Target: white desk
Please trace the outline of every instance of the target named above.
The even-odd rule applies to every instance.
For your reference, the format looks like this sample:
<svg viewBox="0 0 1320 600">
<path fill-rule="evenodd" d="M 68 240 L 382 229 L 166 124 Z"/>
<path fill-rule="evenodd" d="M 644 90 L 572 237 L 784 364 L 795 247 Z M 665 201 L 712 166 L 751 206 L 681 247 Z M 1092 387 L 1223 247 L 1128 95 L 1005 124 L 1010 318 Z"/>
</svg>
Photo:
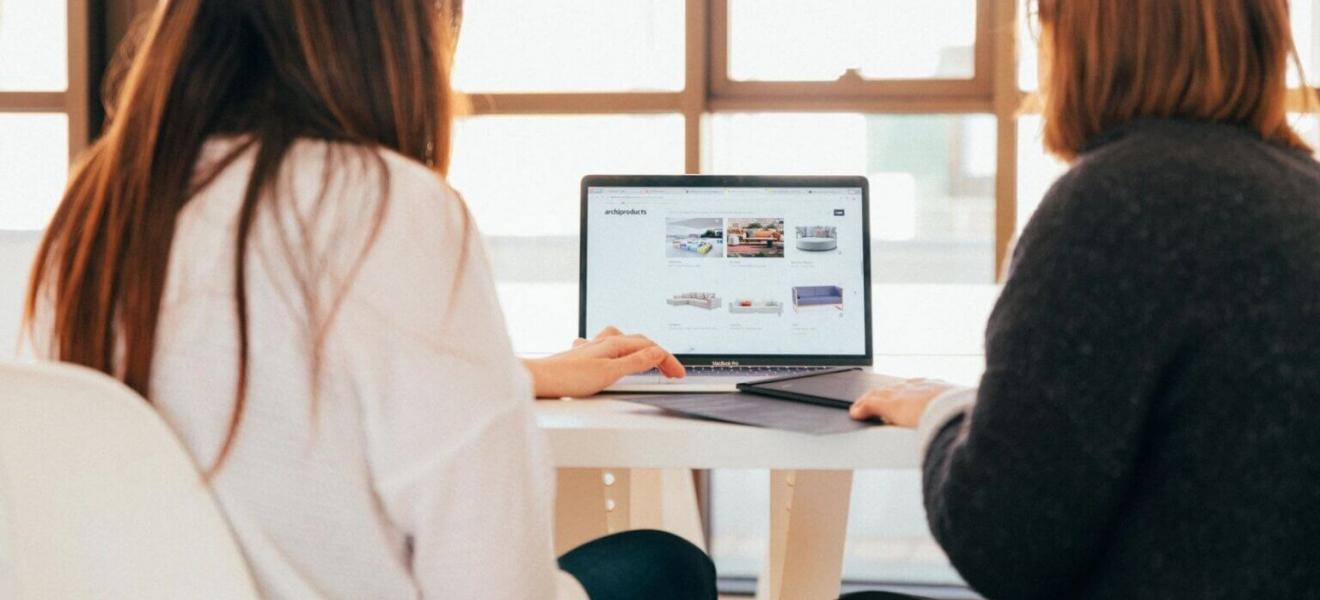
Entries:
<svg viewBox="0 0 1320 600">
<path fill-rule="evenodd" d="M 651 407 L 603 398 L 587 400 L 537 402 L 538 425 L 548 434 L 556 467 L 560 468 L 557 508 L 557 549 L 562 551 L 603 534 L 635 528 L 664 528 L 701 543 L 700 522 L 695 510 L 695 490 L 688 469 L 759 468 L 771 470 L 771 544 L 758 591 L 759 598 L 785 599 L 838 597 L 853 470 L 916 468 L 919 464 L 915 432 L 882 427 L 832 436 L 816 436 L 675 417 Z"/>
</svg>

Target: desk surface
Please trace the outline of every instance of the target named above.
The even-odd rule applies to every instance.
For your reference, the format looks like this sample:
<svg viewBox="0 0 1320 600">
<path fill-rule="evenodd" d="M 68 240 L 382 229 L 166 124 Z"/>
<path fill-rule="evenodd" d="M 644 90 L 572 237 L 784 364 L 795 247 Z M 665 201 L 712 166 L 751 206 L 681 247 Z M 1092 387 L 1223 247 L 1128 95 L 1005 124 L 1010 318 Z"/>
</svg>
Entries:
<svg viewBox="0 0 1320 600">
<path fill-rule="evenodd" d="M 614 396 L 585 400 L 544 400 L 535 402 L 538 424 L 548 435 L 557 467 L 594 468 L 622 467 L 643 468 L 856 470 L 918 468 L 917 434 L 909 430 L 881 427 L 838 435 L 818 436 L 686 418 L 666 414 L 658 408 L 626 402 Z"/>
</svg>

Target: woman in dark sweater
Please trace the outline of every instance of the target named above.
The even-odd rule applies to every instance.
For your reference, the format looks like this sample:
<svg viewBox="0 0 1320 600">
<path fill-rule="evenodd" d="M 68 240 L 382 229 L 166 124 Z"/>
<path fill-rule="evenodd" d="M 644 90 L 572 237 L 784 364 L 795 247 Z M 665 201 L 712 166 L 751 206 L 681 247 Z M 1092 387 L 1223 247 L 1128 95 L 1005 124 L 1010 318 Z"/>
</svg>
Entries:
<svg viewBox="0 0 1320 600">
<path fill-rule="evenodd" d="M 1286 74 L 1293 51 L 1286 0 L 1040 0 L 1047 147 L 1074 164 L 1044 199 L 1016 248 L 1007 282 L 986 330 L 986 370 L 978 390 L 961 390 L 925 380 L 871 392 L 853 407 L 853 416 L 918 428 L 925 444 L 924 493 L 930 528 L 962 576 L 987 599 L 1320 598 L 1320 165 L 1286 120 Z"/>
</svg>

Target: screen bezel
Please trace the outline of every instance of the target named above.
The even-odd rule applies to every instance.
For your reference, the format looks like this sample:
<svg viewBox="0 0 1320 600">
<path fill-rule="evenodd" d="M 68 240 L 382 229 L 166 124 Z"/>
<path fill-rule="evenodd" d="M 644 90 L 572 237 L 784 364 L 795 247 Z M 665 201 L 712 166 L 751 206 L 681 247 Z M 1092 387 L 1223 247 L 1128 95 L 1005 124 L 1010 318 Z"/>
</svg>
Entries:
<svg viewBox="0 0 1320 600">
<path fill-rule="evenodd" d="M 675 188 L 723 187 L 738 188 L 840 188 L 861 190 L 862 210 L 865 328 L 865 353 L 861 355 L 849 354 L 836 355 L 740 354 L 675 354 L 681 363 L 691 366 L 725 365 L 784 366 L 873 366 L 871 258 L 869 203 L 869 181 L 863 176 L 732 176 L 710 175 L 588 175 L 581 180 L 580 197 L 579 337 L 587 339 L 587 294 L 589 189 L 595 187 L 652 187 Z"/>
</svg>

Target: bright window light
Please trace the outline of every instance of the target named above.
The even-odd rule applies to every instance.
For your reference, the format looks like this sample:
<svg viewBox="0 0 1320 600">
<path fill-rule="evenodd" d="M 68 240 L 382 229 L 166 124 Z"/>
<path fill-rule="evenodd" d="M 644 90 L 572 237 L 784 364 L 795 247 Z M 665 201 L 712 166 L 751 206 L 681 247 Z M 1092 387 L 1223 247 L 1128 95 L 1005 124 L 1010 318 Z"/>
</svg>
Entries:
<svg viewBox="0 0 1320 600">
<path fill-rule="evenodd" d="M 1045 151 L 1043 140 L 1043 119 L 1038 115 L 1023 115 L 1018 122 L 1018 170 L 1017 232 L 1020 233 L 1034 214 L 1045 194 L 1056 180 L 1067 170 L 1067 165 Z"/>
<path fill-rule="evenodd" d="M 44 228 L 61 198 L 68 172 L 68 118 L 62 114 L 0 113 L 0 229 L 35 230 Z"/>
<path fill-rule="evenodd" d="M 454 82 L 457 89 L 473 92 L 672 91 L 683 89 L 685 60 L 684 5 L 683 0 L 542 0 L 517 2 L 498 0 L 466 3 L 459 49 L 455 64 Z"/>
<path fill-rule="evenodd" d="M 729 77 L 735 80 L 786 81 L 834 81 L 850 69 L 856 69 L 866 79 L 971 79 L 975 74 L 976 0 L 831 0 L 827 2 L 804 3 L 797 0 L 731 0 L 729 4 Z"/>
<path fill-rule="evenodd" d="M 1311 85 L 1320 87 L 1320 36 L 1320 0 L 1293 0 L 1291 4 L 1294 39 L 1298 49 L 1303 68 Z M 1289 71 L 1289 87 L 1299 87 L 1300 80 L 1295 72 Z"/>
<path fill-rule="evenodd" d="M 874 240 L 896 244 L 879 244 L 873 256 L 874 280 L 881 282 L 973 283 L 993 281 L 994 191 L 997 125 L 991 115 L 890 115 L 855 113 L 718 113 L 709 118 L 706 172 L 734 174 L 773 174 L 867 175 L 871 184 L 871 223 Z"/>
<path fill-rule="evenodd" d="M 67 87 L 67 25 L 66 2 L 59 0 L 0 0 L 0 91 L 64 91 Z"/>
<path fill-rule="evenodd" d="M 480 228 L 488 236 L 534 237 L 539 236 L 576 236 L 579 228 L 580 179 L 587 174 L 630 174 L 645 173 L 676 174 L 683 173 L 683 117 L 676 115 L 592 115 L 588 116 L 497 116 L 460 119 L 455 132 L 451 182 L 464 194 Z"/>
</svg>

